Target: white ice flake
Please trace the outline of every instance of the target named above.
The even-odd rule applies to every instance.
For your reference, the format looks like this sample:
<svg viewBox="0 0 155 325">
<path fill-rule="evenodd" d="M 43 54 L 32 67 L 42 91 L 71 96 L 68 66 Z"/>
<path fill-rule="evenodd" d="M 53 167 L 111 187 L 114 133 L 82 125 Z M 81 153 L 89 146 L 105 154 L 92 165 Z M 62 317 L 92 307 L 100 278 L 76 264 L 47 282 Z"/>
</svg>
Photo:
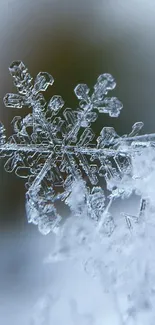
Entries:
<svg viewBox="0 0 155 325">
<path fill-rule="evenodd" d="M 28 221 L 38 225 L 40 231 L 45 234 L 59 227 L 61 217 L 57 210 L 57 201 L 61 200 L 70 207 L 71 211 L 77 216 L 83 214 L 92 219 L 100 225 L 107 225 L 110 229 L 114 228 L 109 209 L 115 199 L 129 197 L 134 191 L 140 193 L 143 199 L 149 199 L 147 193 L 154 197 L 148 185 L 149 177 L 154 177 L 154 172 L 150 173 L 149 163 L 143 169 L 142 165 L 146 165 L 146 161 L 143 162 L 146 151 L 152 152 L 154 146 L 155 134 L 145 135 L 138 135 L 143 126 L 143 122 L 138 122 L 133 125 L 131 133 L 127 135 L 119 136 L 113 128 L 104 126 L 100 132 L 100 137 L 96 137 L 92 129 L 93 124 L 97 119 L 99 115 L 105 113 L 112 117 L 118 117 L 123 106 L 121 102 L 115 97 L 107 97 L 108 92 L 113 90 L 117 84 L 110 74 L 103 74 L 99 76 L 92 93 L 86 84 L 78 84 L 74 91 L 79 100 L 79 108 L 75 110 L 64 108 L 65 104 L 61 96 L 54 95 L 47 104 L 43 94 L 48 86 L 53 84 L 54 80 L 50 73 L 40 72 L 34 81 L 24 64 L 20 60 L 12 63 L 9 69 L 19 94 L 6 94 L 4 100 L 5 106 L 19 109 L 27 107 L 33 111 L 23 118 L 17 116 L 13 118 L 14 134 L 6 141 L 4 125 L 0 124 L 0 156 L 5 158 L 5 169 L 8 173 L 14 171 L 16 175 L 27 179 L 26 186 L 26 208 Z M 102 177 L 106 183 L 106 189 L 101 187 Z M 152 176 L 145 177 L 147 173 Z"/>
</svg>

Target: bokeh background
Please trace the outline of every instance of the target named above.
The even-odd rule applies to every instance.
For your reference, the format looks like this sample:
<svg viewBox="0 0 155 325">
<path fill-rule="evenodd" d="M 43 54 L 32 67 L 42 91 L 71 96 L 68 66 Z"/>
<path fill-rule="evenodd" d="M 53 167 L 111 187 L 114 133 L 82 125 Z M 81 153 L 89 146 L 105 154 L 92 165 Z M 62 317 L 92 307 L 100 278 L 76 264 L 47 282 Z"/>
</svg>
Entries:
<svg viewBox="0 0 155 325">
<path fill-rule="evenodd" d="M 10 124 L 13 117 L 21 112 L 3 107 L 3 98 L 6 93 L 15 91 L 7 68 L 13 60 L 23 60 L 34 78 L 39 71 L 46 71 L 52 74 L 55 80 L 54 86 L 50 89 L 49 94 L 61 94 L 69 107 L 76 107 L 77 103 L 73 90 L 77 83 L 83 82 L 92 87 L 100 73 L 109 72 L 117 79 L 117 87 L 114 93 L 125 105 L 119 119 L 99 118 L 98 129 L 105 125 L 114 126 L 119 134 L 129 133 L 133 123 L 141 120 L 145 123 L 144 132 L 153 132 L 155 128 L 154 122 L 155 112 L 155 17 L 155 0 L 29 0 L 0 0 L 0 119 L 4 124 L 7 130 L 7 136 L 11 135 L 11 130 Z M 22 180 L 4 172 L 1 160 L 0 165 L 0 325 L 28 324 L 28 316 L 22 317 L 23 310 L 28 315 L 36 297 L 44 291 L 50 280 L 51 269 L 49 270 L 42 265 L 42 260 L 50 250 L 52 243 L 52 235 L 45 237 L 39 234 L 35 227 L 27 224 L 25 213 L 24 198 L 25 188 Z"/>
</svg>

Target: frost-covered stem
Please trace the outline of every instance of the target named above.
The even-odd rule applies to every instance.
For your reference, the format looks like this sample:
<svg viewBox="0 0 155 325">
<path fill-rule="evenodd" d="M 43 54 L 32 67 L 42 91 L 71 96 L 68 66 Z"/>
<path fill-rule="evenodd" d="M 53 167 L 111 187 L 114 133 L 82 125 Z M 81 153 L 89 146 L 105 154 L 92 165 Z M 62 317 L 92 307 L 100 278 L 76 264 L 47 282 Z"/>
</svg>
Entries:
<svg viewBox="0 0 155 325">
<path fill-rule="evenodd" d="M 142 141 L 146 142 L 147 145 L 150 142 L 148 141 L 153 142 L 155 141 L 155 133 L 153 133 L 151 134 L 139 135 L 138 137 L 138 135 L 134 137 L 122 137 L 121 139 L 117 139 L 112 142 L 113 143 L 111 144 L 116 143 L 120 141 L 121 142 L 136 142 L 140 141 L 144 142 Z"/>
<path fill-rule="evenodd" d="M 36 177 L 34 181 L 29 189 L 27 193 L 28 194 L 32 197 L 32 196 L 36 197 L 38 190 L 39 192 L 41 182 L 45 176 L 47 172 L 51 169 L 51 165 L 53 153 L 48 157 L 48 158 L 45 163 L 38 175 Z"/>
<path fill-rule="evenodd" d="M 103 213 L 98 224 L 97 225 L 96 230 L 96 234 L 99 232 L 104 222 L 105 217 L 107 214 L 112 203 L 114 198 L 112 197 L 111 197 L 108 204 Z"/>
<path fill-rule="evenodd" d="M 87 113 L 88 112 L 92 110 L 93 108 L 93 106 L 91 105 L 89 105 L 90 104 L 90 100 L 88 98 L 88 105 L 87 109 L 83 111 L 83 112 L 79 118 L 77 120 L 73 126 L 73 127 L 69 133 L 68 134 L 66 138 L 65 136 L 64 143 L 67 144 L 71 143 L 73 139 L 78 133 L 81 127 L 82 122 L 85 118 L 85 116 Z"/>
<path fill-rule="evenodd" d="M 87 147 L 69 146 L 62 146 L 64 147 L 57 146 L 57 151 L 56 149 L 57 154 L 60 154 L 65 153 L 69 155 L 73 155 L 79 153 L 84 154 L 90 156 L 99 156 L 104 155 L 107 157 L 113 157 L 119 154 L 121 155 L 126 154 L 130 155 L 130 153 L 138 152 L 142 149 L 141 148 L 133 147 L 128 147 L 128 151 L 122 149 L 113 149 L 107 148 L 99 149 Z M 6 151 L 9 152 L 17 152 L 15 151 L 24 152 L 36 152 L 49 153 L 52 151 L 53 147 L 45 144 L 44 145 L 40 144 L 34 144 L 28 145 L 12 143 L 8 143 L 0 145 L 0 151 L 1 153 Z M 147 146 L 147 142 L 143 144 Z"/>
<path fill-rule="evenodd" d="M 43 131 L 47 133 L 50 137 L 51 140 L 53 140 L 53 135 L 51 131 L 51 127 L 45 118 L 45 116 L 42 110 L 42 107 L 39 103 L 38 105 L 37 99 L 32 102 L 32 108 L 33 114 L 32 112 L 33 120 L 33 133 L 37 133 L 37 129 L 38 125 L 39 127 L 41 126 Z"/>
<path fill-rule="evenodd" d="M 50 154 L 52 150 L 50 150 L 50 148 L 51 147 L 40 144 L 28 145 L 12 143 L 7 143 L 4 145 L 0 145 L 0 152 L 2 153 L 7 151 L 8 153 L 15 152 L 23 152 L 28 153 L 32 152 L 45 153 Z"/>
<path fill-rule="evenodd" d="M 141 148 L 135 147 L 128 147 L 127 146 L 128 150 L 123 148 L 117 149 L 105 148 L 101 149 L 88 147 L 68 146 L 66 146 L 65 148 L 64 146 L 64 151 L 71 155 L 75 154 L 80 153 L 85 155 L 98 157 L 103 155 L 106 157 L 114 157 L 119 154 L 126 155 L 130 156 L 132 154 L 141 151 Z M 145 146 L 147 146 L 147 143 L 144 143 Z"/>
<path fill-rule="evenodd" d="M 144 215 L 146 210 L 147 202 L 148 204 L 147 199 L 143 198 L 142 197 L 140 204 L 139 214 L 138 219 L 140 221 Z"/>
</svg>

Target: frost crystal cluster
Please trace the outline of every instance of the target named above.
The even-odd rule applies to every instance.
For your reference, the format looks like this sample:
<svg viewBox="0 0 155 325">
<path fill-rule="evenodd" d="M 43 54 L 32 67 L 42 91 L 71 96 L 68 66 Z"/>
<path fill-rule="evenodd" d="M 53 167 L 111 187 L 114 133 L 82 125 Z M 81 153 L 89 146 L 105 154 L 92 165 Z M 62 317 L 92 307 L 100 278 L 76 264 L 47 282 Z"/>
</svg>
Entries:
<svg viewBox="0 0 155 325">
<path fill-rule="evenodd" d="M 23 118 L 19 116 L 14 117 L 12 122 L 15 133 L 6 141 L 4 125 L 0 122 L 0 156 L 4 158 L 6 172 L 13 172 L 20 177 L 26 178 L 26 208 L 28 221 L 38 225 L 39 229 L 43 234 L 47 234 L 51 231 L 56 232 L 54 249 L 45 261 L 59 264 L 62 271 L 55 285 L 43 300 L 32 321 L 32 325 L 64 324 L 71 325 L 100 325 L 104 324 L 125 325 L 154 325 L 155 315 L 155 266 L 154 249 L 155 227 L 154 217 L 155 213 L 155 134 L 138 135 L 143 126 L 143 122 L 135 122 L 130 133 L 119 137 L 113 127 L 103 126 L 98 137 L 93 132 L 93 123 L 103 114 L 108 114 L 113 118 L 118 117 L 122 108 L 121 102 L 115 97 L 109 97 L 109 92 L 115 88 L 116 84 L 114 78 L 109 74 L 103 74 L 99 76 L 92 92 L 86 84 L 78 84 L 74 91 L 76 96 L 79 100 L 79 107 L 75 110 L 64 108 L 65 104 L 61 96 L 54 95 L 47 104 L 43 94 L 48 86 L 53 84 L 54 80 L 52 76 L 45 72 L 40 72 L 33 81 L 24 64 L 20 60 L 12 63 L 9 69 L 19 94 L 6 94 L 4 101 L 5 105 L 16 109 L 27 108 L 32 112 Z M 132 192 L 136 194 L 140 201 L 139 211 L 128 213 L 122 208 L 120 213 L 117 204 L 122 199 L 130 198 Z M 72 210 L 69 218 L 61 218 L 59 211 L 59 204 L 61 200 Z M 112 305 L 112 311 L 108 308 L 107 297 Z M 80 273 L 80 286 L 78 283 Z M 63 323 L 61 311 L 63 311 Z"/>
<path fill-rule="evenodd" d="M 5 106 L 19 109 L 28 107 L 32 112 L 22 118 L 16 115 L 12 121 L 14 133 L 6 142 L 5 129 L 1 122 L 0 127 L 0 156 L 5 158 L 5 169 L 8 173 L 14 171 L 16 175 L 27 179 L 26 186 L 26 208 L 28 221 L 38 225 L 40 231 L 45 234 L 49 233 L 51 230 L 56 231 L 63 220 L 57 211 L 58 201 L 62 201 L 69 206 L 74 215 L 78 217 L 83 214 L 94 221 L 95 226 L 110 235 L 115 226 L 113 218 L 109 211 L 112 203 L 115 199 L 129 197 L 134 191 L 142 196 L 138 219 L 145 209 L 150 196 L 147 190 L 147 178 L 144 187 L 147 191 L 142 191 L 141 183 L 147 172 L 147 163 L 144 158 L 144 151 L 151 156 L 150 148 L 154 146 L 155 134 L 145 135 L 138 135 L 143 125 L 142 121 L 135 123 L 130 134 L 121 136 L 117 134 L 113 127 L 103 127 L 97 138 L 92 129 L 93 124 L 101 114 L 107 114 L 114 118 L 118 117 L 122 108 L 122 103 L 115 97 L 108 97 L 110 92 L 116 87 L 115 79 L 109 74 L 103 74 L 99 76 L 92 92 L 86 84 L 78 84 L 74 90 L 76 96 L 79 100 L 79 107 L 75 110 L 64 108 L 65 104 L 61 96 L 55 94 L 47 104 L 43 94 L 48 86 L 53 84 L 54 80 L 50 74 L 45 72 L 39 72 L 34 81 L 25 66 L 20 60 L 12 63 L 9 69 L 18 92 L 18 94 L 7 93 L 4 99 Z M 135 217 L 126 216 L 127 223 L 131 227 L 131 219 Z"/>
</svg>

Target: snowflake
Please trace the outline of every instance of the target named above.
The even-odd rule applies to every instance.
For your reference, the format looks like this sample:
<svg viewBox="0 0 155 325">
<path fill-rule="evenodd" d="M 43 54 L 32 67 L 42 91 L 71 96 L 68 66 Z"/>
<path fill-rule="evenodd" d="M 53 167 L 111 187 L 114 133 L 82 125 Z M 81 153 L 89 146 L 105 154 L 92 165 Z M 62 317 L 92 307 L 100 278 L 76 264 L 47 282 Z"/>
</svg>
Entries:
<svg viewBox="0 0 155 325">
<path fill-rule="evenodd" d="M 108 92 L 114 89 L 116 85 L 114 78 L 108 73 L 100 75 L 91 94 L 87 84 L 78 84 L 74 90 L 76 96 L 79 100 L 79 108 L 75 110 L 68 108 L 63 109 L 65 104 L 61 96 L 54 95 L 47 104 L 43 94 L 48 86 L 53 84 L 54 80 L 50 73 L 40 72 L 34 81 L 25 66 L 20 60 L 12 63 L 9 69 L 19 94 L 6 94 L 4 101 L 5 106 L 20 109 L 24 107 L 31 108 L 32 112 L 23 118 L 17 116 L 13 118 L 14 133 L 6 142 L 5 127 L 0 122 L 0 156 L 5 158 L 5 169 L 8 173 L 14 171 L 16 175 L 27 179 L 26 186 L 26 208 L 28 221 L 38 225 L 40 231 L 45 234 L 49 233 L 51 230 L 56 231 L 62 219 L 57 210 L 56 206 L 58 200 L 64 201 L 70 208 L 74 215 L 81 216 L 83 212 L 97 224 L 99 228 L 103 227 L 109 235 L 114 230 L 114 222 L 109 212 L 109 208 L 114 200 L 119 197 L 123 198 L 130 196 L 135 189 L 135 178 L 142 179 L 143 175 L 138 176 L 134 170 L 134 158 L 141 155 L 142 150 L 146 150 L 152 146 L 155 138 L 155 134 L 145 135 L 138 135 L 143 125 L 142 121 L 135 123 L 130 134 L 121 136 L 117 134 L 113 127 L 103 127 L 98 138 L 93 134 L 92 125 L 97 119 L 99 114 L 105 113 L 112 117 L 118 117 L 123 106 L 121 102 L 115 97 L 107 97 Z M 140 209 L 140 216 L 146 205 L 147 194 L 145 192 Z M 107 191 L 105 195 L 105 189 L 101 187 L 99 183 L 101 178 L 105 179 Z M 126 216 L 128 225 L 132 224 L 130 216 Z M 76 198 L 76 204 L 73 204 L 73 197 Z"/>
</svg>

